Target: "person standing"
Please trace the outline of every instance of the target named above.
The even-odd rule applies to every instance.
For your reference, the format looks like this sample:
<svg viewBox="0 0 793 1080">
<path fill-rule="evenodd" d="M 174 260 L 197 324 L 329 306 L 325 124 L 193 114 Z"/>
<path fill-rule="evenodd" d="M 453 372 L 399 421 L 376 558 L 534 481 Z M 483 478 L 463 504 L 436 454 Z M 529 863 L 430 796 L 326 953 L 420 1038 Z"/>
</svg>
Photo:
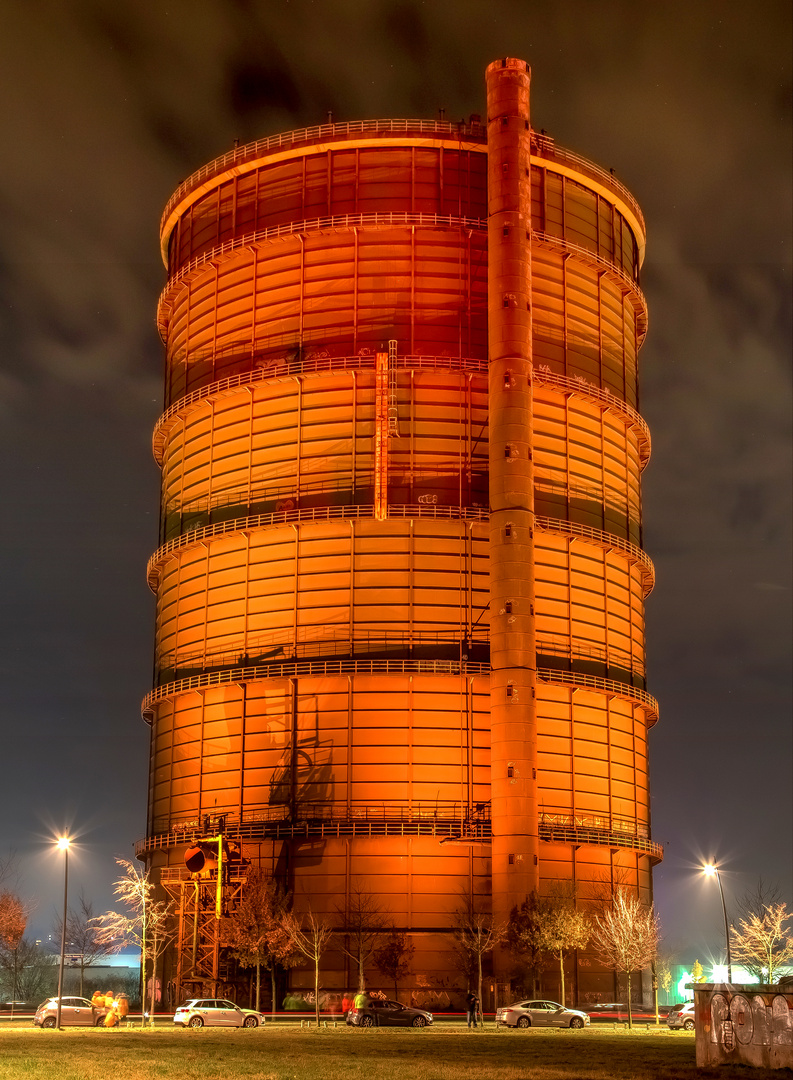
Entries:
<svg viewBox="0 0 793 1080">
<path fill-rule="evenodd" d="M 353 1005 L 353 1000 L 350 996 L 348 992 L 345 991 L 342 1001 L 342 1010 L 344 1019 L 346 1020 L 349 1012 Z"/>
<path fill-rule="evenodd" d="M 477 1027 L 477 1014 L 479 1010 L 479 999 L 473 992 L 469 991 L 466 997 L 467 1025 L 469 1029 Z"/>
</svg>

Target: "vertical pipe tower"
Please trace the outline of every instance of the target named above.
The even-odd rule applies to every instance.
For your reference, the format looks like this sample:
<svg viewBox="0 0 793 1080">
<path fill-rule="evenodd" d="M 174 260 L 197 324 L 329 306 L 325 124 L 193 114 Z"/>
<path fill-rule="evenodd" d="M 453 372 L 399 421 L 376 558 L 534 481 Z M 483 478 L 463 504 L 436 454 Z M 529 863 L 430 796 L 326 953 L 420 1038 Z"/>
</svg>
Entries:
<svg viewBox="0 0 793 1080">
<path fill-rule="evenodd" d="M 537 748 L 532 381 L 531 332 L 531 138 L 529 112 L 530 70 L 524 61 L 508 58 L 487 67 L 488 235 L 488 368 L 490 503 L 490 593 L 491 665 L 490 693 L 493 916 L 500 921 L 506 920 L 512 907 L 538 887 Z"/>
</svg>

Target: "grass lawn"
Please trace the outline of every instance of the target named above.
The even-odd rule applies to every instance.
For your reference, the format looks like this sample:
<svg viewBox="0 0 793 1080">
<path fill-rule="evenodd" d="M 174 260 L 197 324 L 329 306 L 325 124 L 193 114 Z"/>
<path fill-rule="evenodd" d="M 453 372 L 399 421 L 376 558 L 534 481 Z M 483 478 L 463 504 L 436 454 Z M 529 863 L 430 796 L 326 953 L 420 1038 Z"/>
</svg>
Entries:
<svg viewBox="0 0 793 1080">
<path fill-rule="evenodd" d="M 684 1032 L 603 1030 L 468 1031 L 459 1024 L 443 1022 L 426 1031 L 390 1029 L 360 1031 L 344 1026 L 305 1030 L 294 1024 L 276 1024 L 256 1030 L 175 1030 L 166 1027 L 143 1031 L 137 1029 L 44 1031 L 0 1025 L 0 1080 L 414 1080 L 678 1080 L 727 1080 L 732 1076 L 750 1080 L 781 1080 L 788 1072 L 734 1068 L 696 1070 L 693 1035 Z"/>
</svg>

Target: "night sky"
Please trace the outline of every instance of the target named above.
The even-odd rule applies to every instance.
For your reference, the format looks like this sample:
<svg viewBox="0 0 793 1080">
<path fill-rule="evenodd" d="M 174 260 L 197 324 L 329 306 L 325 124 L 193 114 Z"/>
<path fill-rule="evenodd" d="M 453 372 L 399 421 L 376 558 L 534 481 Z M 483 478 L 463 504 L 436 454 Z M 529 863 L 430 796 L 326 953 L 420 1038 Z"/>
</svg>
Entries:
<svg viewBox="0 0 793 1080">
<path fill-rule="evenodd" d="M 154 612 L 144 567 L 157 542 L 158 475 L 149 444 L 162 396 L 162 353 L 153 318 L 164 279 L 156 230 L 171 191 L 194 169 L 240 142 L 328 119 L 405 117 L 457 119 L 485 111 L 484 68 L 508 54 L 532 65 L 532 122 L 564 145 L 615 171 L 644 207 L 649 237 L 642 282 L 649 303 L 650 331 L 641 356 L 642 411 L 651 428 L 654 454 L 644 477 L 645 545 L 657 568 L 657 586 L 648 601 L 648 688 L 661 702 L 661 720 L 651 734 L 653 837 L 667 847 L 655 878 L 656 900 L 668 945 L 689 961 L 717 954 L 724 934 L 717 887 L 696 872 L 703 857 L 720 859 L 728 905 L 762 875 L 793 901 L 793 747 L 791 737 L 791 6 L 788 0 L 667 0 L 655 4 L 607 0 L 84 0 L 4 0 L 0 28 L 0 480 L 0 668 L 0 855 L 17 851 L 21 891 L 34 901 L 29 928 L 36 937 L 50 932 L 62 894 L 62 867 L 48 840 L 67 827 L 80 839 L 70 865 L 73 896 L 82 888 L 99 912 L 110 906 L 115 854 L 132 858 L 134 841 L 145 835 L 148 733 L 138 710 L 151 678 Z"/>
</svg>

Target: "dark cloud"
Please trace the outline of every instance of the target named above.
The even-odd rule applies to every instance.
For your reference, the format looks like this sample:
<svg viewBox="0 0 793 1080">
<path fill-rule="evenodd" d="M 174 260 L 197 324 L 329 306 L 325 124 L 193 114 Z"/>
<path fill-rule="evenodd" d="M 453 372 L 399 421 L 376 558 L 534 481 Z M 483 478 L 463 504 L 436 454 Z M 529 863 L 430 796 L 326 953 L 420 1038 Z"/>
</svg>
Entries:
<svg viewBox="0 0 793 1080">
<path fill-rule="evenodd" d="M 644 491 L 646 546 L 656 562 L 658 585 L 648 604 L 650 690 L 661 699 L 662 719 L 651 735 L 655 836 L 671 845 L 656 878 L 657 899 L 670 936 L 690 944 L 717 943 L 718 921 L 691 882 L 697 853 L 729 857 L 738 893 L 760 872 L 791 890 L 790 570 L 791 140 L 791 6 L 770 0 L 754 5 L 682 0 L 640 5 L 628 0 L 461 0 L 453 5 L 395 0 L 175 0 L 166 4 L 6 0 L 0 47 L 3 159 L 0 186 L 0 526 L 0 665 L 4 689 L 0 723 L 5 733 L 0 842 L 26 852 L 30 890 L 49 896 L 51 870 L 31 858 L 36 834 L 72 818 L 90 826 L 82 870 L 100 908 L 108 905 L 113 853 L 125 854 L 144 831 L 147 733 L 136 712 L 149 683 L 153 614 L 143 569 L 156 540 L 156 483 L 148 439 L 161 402 L 161 349 L 154 326 L 155 303 L 164 279 L 156 233 L 164 202 L 184 176 L 233 144 L 304 124 L 368 117 L 484 113 L 484 67 L 503 55 L 525 57 L 532 65 L 532 121 L 569 147 L 615 170 L 644 206 L 649 236 L 643 283 L 650 305 L 650 333 L 641 357 L 643 406 L 654 440 Z M 51 904 L 45 899 L 35 919 L 40 932 L 48 928 Z"/>
</svg>

